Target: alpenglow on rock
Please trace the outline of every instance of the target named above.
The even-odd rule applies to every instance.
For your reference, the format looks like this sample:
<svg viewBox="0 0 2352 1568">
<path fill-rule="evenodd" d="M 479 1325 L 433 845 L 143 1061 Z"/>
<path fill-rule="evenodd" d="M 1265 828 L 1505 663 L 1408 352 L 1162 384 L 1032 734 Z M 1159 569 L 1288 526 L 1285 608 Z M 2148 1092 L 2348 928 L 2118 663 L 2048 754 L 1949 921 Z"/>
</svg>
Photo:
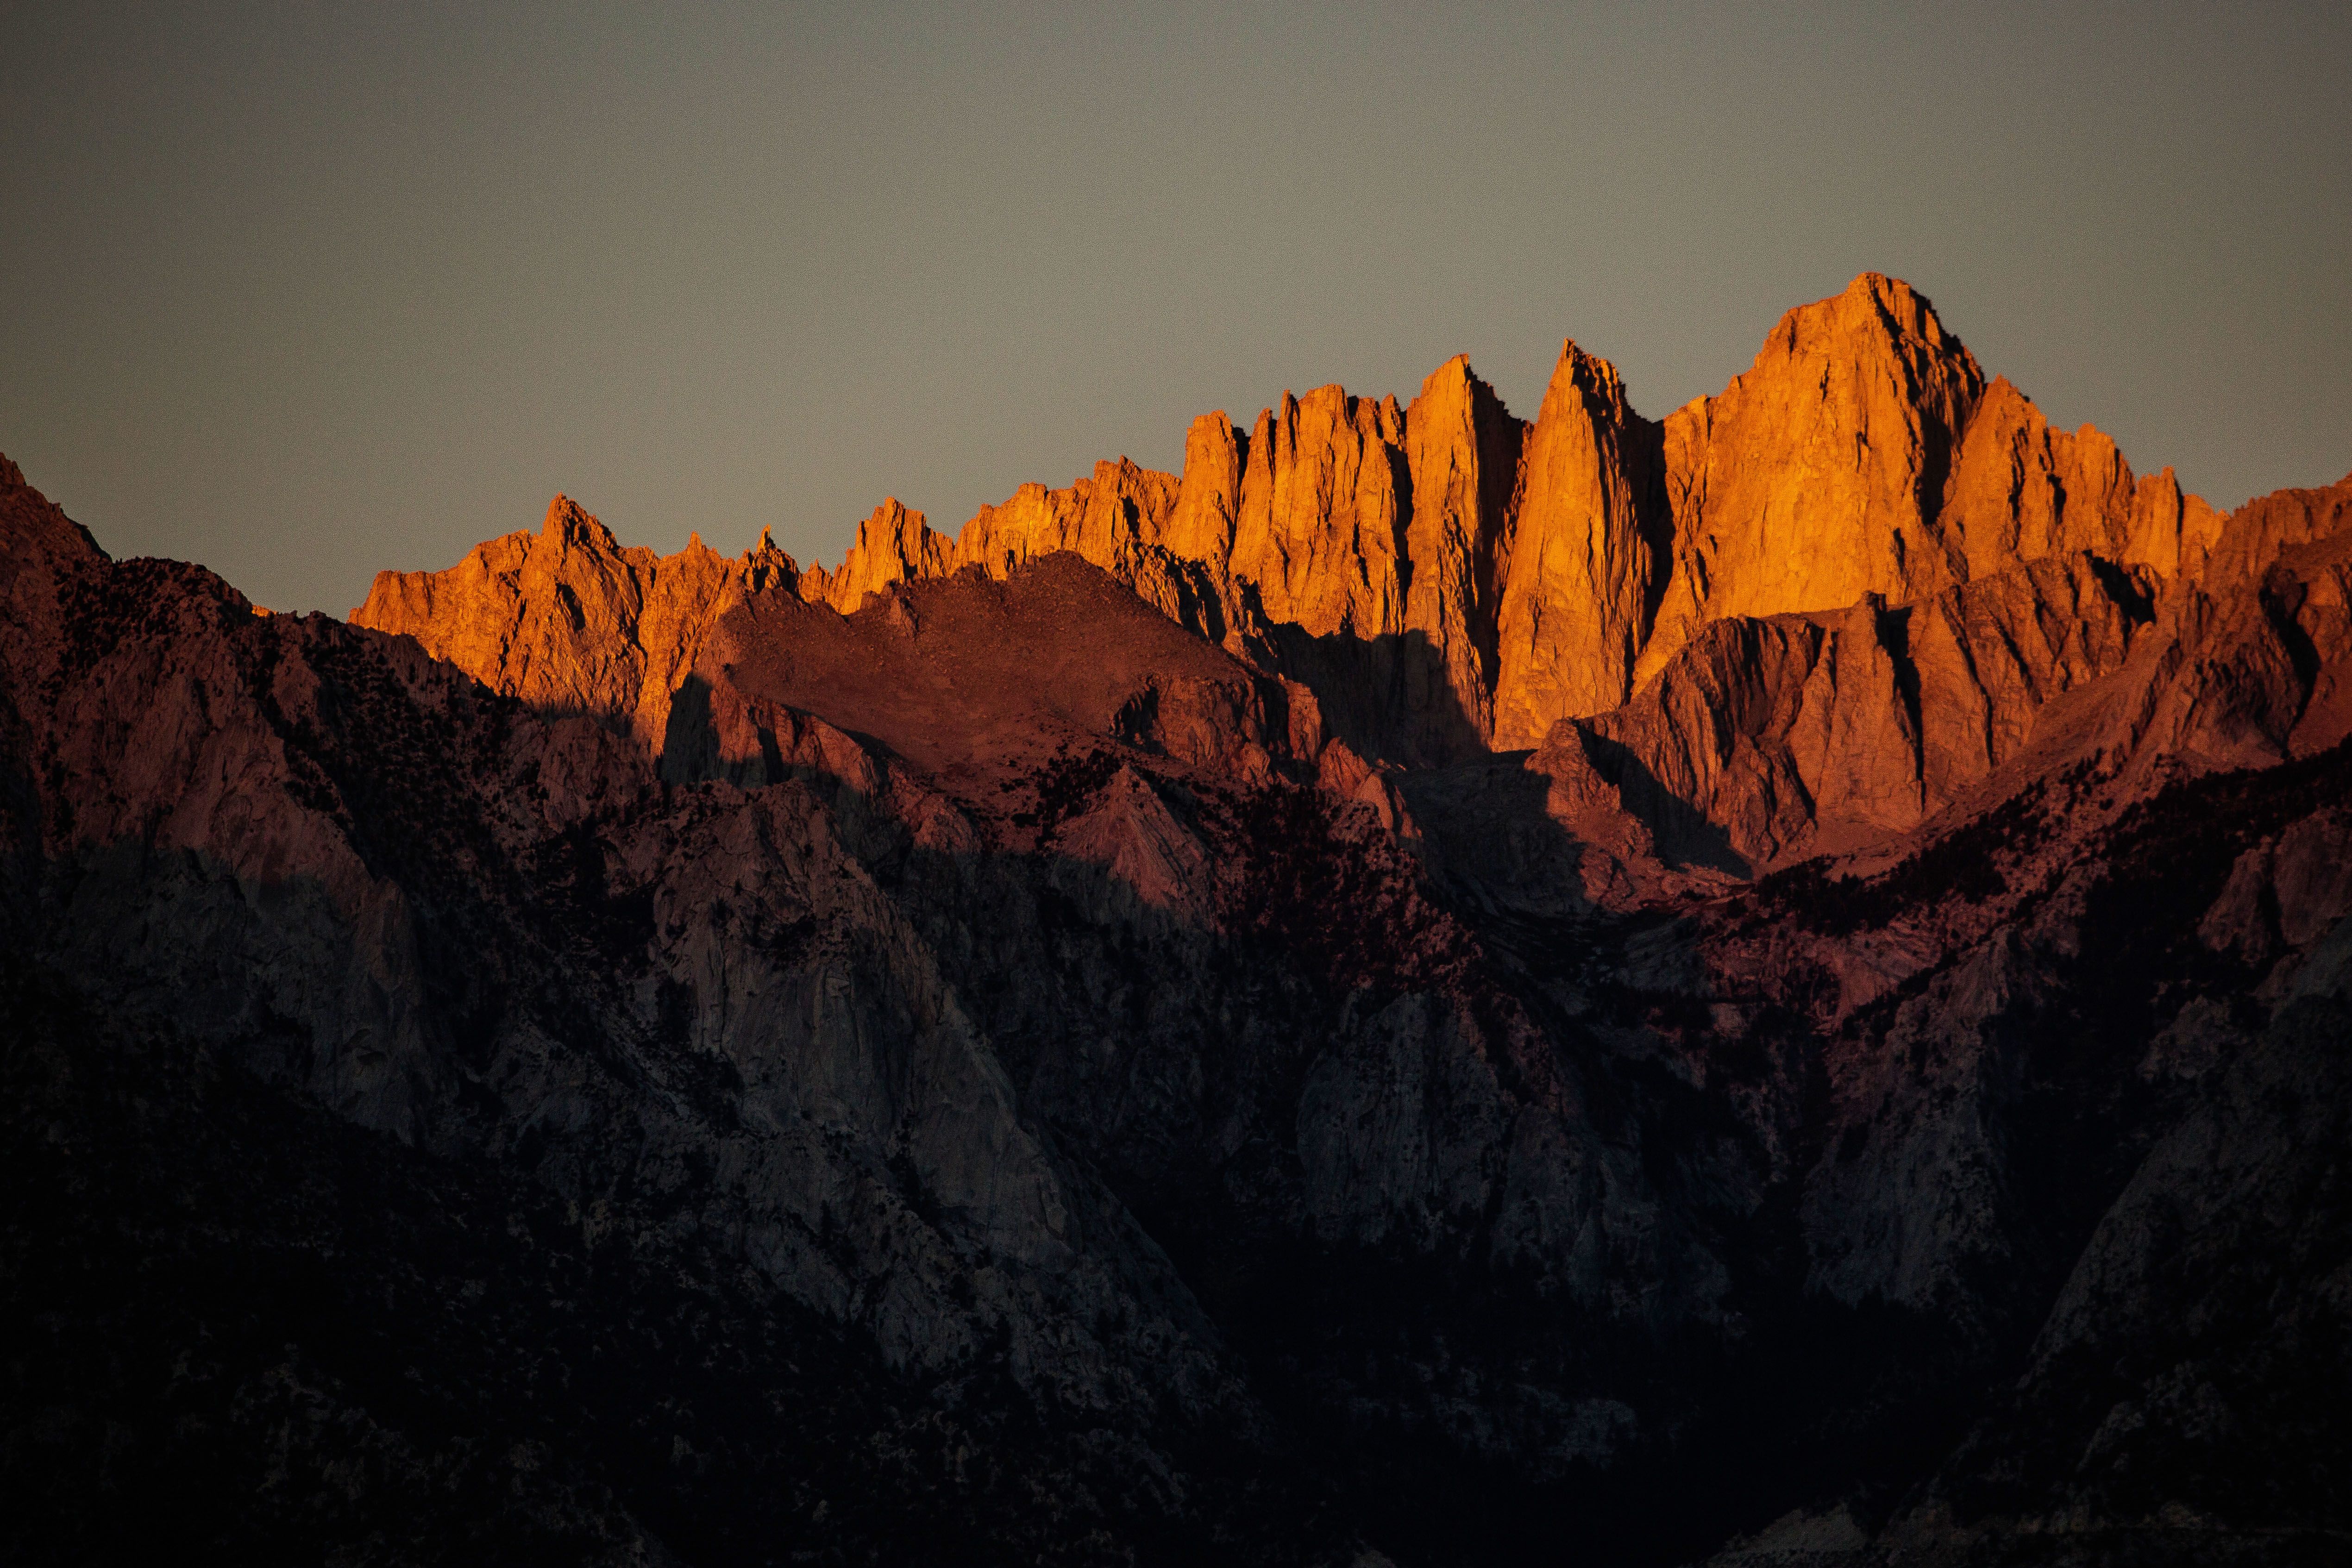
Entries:
<svg viewBox="0 0 2352 1568">
<path fill-rule="evenodd" d="M 1715 621 L 1843 611 L 1869 596 L 1907 606 L 2035 562 L 2086 554 L 2156 585 L 2199 574 L 2219 538 L 2221 516 L 2163 472 L 2138 479 L 2103 434 L 2055 431 L 2014 385 L 1985 375 L 1922 297 L 1901 281 L 1866 273 L 1838 297 L 1789 311 L 1727 389 L 1652 422 L 1636 414 L 1613 366 L 1568 342 L 1533 423 L 1515 419 L 1460 358 L 1433 372 L 1409 407 L 1325 386 L 1262 412 L 1247 434 L 1218 412 L 1193 423 L 1181 479 L 1109 460 L 1061 490 L 1031 484 L 946 538 L 894 499 L 861 524 L 840 568 L 803 573 L 766 545 L 738 563 L 621 551 L 601 526 L 560 500 L 539 539 L 507 535 L 446 573 L 385 574 L 354 622 L 413 635 L 502 691 L 612 713 L 644 735 L 657 735 L 666 690 L 683 679 L 710 617 L 752 580 L 795 579 L 803 596 L 847 614 L 892 584 L 976 567 L 994 577 L 1055 550 L 1081 554 L 1188 628 L 1314 691 L 1328 719 L 1361 753 L 1414 765 L 1539 745 L 1559 720 L 1591 718 L 1621 706 Z"/>
</svg>

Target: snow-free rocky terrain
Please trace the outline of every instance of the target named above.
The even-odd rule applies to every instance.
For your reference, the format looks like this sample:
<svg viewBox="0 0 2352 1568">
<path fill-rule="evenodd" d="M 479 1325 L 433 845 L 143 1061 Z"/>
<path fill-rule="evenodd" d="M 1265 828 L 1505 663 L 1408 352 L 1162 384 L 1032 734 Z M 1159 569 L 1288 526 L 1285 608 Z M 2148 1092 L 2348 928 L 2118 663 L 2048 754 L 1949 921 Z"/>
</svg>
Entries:
<svg viewBox="0 0 2352 1568">
<path fill-rule="evenodd" d="M 1403 405 L 1322 387 L 1239 425 L 1197 421 L 1181 477 L 1107 462 L 1065 490 L 1028 487 L 950 539 L 888 502 L 838 567 L 625 548 L 572 500 L 442 572 L 384 573 L 352 621 L 268 614 L 196 565 L 112 559 L 0 458 L 0 1556 L 11 1562 L 1117 1563 L 2320 1564 L 2352 1561 L 2352 482 L 2216 510 L 1991 379 L 1911 289 L 1875 275 L 1785 318 L 1723 395 L 1645 420 L 1610 365 L 1569 343 L 1536 419 L 1520 422 L 1457 359 Z"/>
</svg>

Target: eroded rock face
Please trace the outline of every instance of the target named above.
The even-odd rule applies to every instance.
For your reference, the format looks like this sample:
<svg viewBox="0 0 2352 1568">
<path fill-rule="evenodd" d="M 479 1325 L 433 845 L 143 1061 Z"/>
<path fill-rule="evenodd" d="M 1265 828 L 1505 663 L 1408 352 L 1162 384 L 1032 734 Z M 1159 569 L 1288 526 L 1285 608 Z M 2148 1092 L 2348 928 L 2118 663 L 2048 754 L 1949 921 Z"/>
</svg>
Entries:
<svg viewBox="0 0 2352 1568">
<path fill-rule="evenodd" d="M 1940 518 L 1941 532 L 1957 537 L 1970 577 L 1997 573 L 2016 560 L 2082 551 L 2130 566 L 2143 566 L 2168 579 L 2201 569 L 2218 536 L 2221 516 L 2198 498 L 2182 495 L 2169 470 L 2135 480 L 2112 440 L 2087 425 L 2073 436 L 2052 428 L 2024 395 L 2004 378 L 1995 378 L 1975 405 L 1948 485 Z"/>
<path fill-rule="evenodd" d="M 1895 280 L 1866 273 L 1837 298 L 1789 311 L 1767 340 L 1753 366 L 1720 394 L 1675 411 L 1665 422 L 1666 479 L 1675 518 L 1675 567 L 1653 643 L 1643 651 L 1643 673 L 1656 669 L 1709 619 L 1843 609 L 1872 592 L 1895 603 L 1926 597 L 1965 579 L 1965 568 L 1937 528 L 1938 501 L 1983 379 L 1975 361 L 1915 291 Z"/>
<path fill-rule="evenodd" d="M 2045 557 L 2084 552 L 2168 578 L 2201 567 L 2221 519 L 2165 473 L 2136 481 L 2113 442 L 2089 426 L 2071 436 L 2054 429 L 2005 378 L 1990 382 L 1919 295 L 1899 281 L 1867 273 L 1836 299 L 1790 311 L 1768 340 L 1755 364 L 1721 395 L 1678 410 L 1665 421 L 1667 483 L 1674 510 L 1675 573 L 1641 671 L 1654 673 L 1710 618 L 1843 609 L 1871 593 L 1901 605 Z"/>
<path fill-rule="evenodd" d="M 1399 695 L 1399 713 L 1419 722 L 1419 731 L 1403 738 L 1405 754 L 1431 759 L 1456 754 L 1494 731 L 1493 706 L 1499 655 L 1496 616 L 1506 532 L 1513 507 L 1525 430 L 1461 355 L 1428 376 L 1406 414 L 1408 467 L 1412 481 L 1405 553 L 1411 566 L 1405 620 L 1410 657 Z"/>
<path fill-rule="evenodd" d="M 1138 545 L 1157 543 L 1175 503 L 1175 486 L 1169 477 L 1123 461 L 1098 463 L 1093 475 L 1058 491 L 1028 484 L 1000 507 L 985 508 L 967 524 L 952 546 L 958 564 L 978 564 L 999 577 L 1024 561 L 1059 552 L 1071 552 L 1099 564 L 1116 561 Z"/>
<path fill-rule="evenodd" d="M 1537 422 L 1528 436 L 1501 591 L 1494 744 L 1503 750 L 1534 745 L 1559 717 L 1581 717 L 1615 709 L 1631 692 L 1635 660 L 1645 641 L 1666 566 L 1655 430 L 1632 414 L 1614 368 L 1570 344 L 1565 345 Z"/>
<path fill-rule="evenodd" d="M 566 497 L 558 496 L 538 534 L 510 533 L 476 547 L 458 566 L 441 572 L 382 572 L 352 624 L 415 638 L 430 656 L 451 661 L 490 686 L 544 710 L 580 712 L 612 721 L 647 742 L 663 732 L 671 694 L 692 668 L 702 639 L 726 607 L 772 584 L 791 589 L 800 577 L 795 563 L 766 539 L 739 560 L 723 559 L 695 537 L 679 554 L 662 558 L 641 547 L 623 548 L 604 525 Z"/>
<path fill-rule="evenodd" d="M 1650 826 L 1668 857 L 1742 873 L 1784 858 L 1906 831 L 1970 796 L 2001 765 L 2023 752 L 2047 703 L 2120 668 L 2156 620 L 2152 585 L 2081 556 L 2044 558 L 1899 608 L 1874 597 L 1840 615 L 1727 619 L 1707 626 L 1632 703 L 1588 721 L 1565 721 L 1529 766 L 1557 772 L 1560 756 L 1589 757 L 1619 791 L 1624 809 Z"/>
<path fill-rule="evenodd" d="M 891 498 L 859 525 L 856 540 L 839 569 L 829 574 L 818 568 L 802 577 L 801 595 L 813 603 L 825 603 L 844 614 L 858 608 L 868 595 L 911 578 L 940 575 L 950 569 L 953 555 L 952 542 L 930 531 L 922 513 L 908 510 Z"/>
</svg>

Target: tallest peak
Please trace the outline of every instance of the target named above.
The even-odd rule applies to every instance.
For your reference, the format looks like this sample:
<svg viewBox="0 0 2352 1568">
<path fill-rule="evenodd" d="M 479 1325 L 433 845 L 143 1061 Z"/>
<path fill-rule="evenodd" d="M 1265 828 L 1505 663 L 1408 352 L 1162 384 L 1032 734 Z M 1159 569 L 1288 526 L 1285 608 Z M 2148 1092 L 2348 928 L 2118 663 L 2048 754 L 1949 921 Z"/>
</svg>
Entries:
<svg viewBox="0 0 2352 1568">
<path fill-rule="evenodd" d="M 1943 327 L 1929 299 L 1903 279 L 1868 270 L 1855 277 L 1837 300 L 1822 302 L 1842 314 L 1869 311 L 1888 321 L 1901 334 L 1921 337 L 1937 343 L 1958 343 Z"/>
<path fill-rule="evenodd" d="M 1866 271 L 1855 276 L 1839 298 L 1840 302 L 1868 307 L 1902 316 L 1922 314 L 1932 321 L 1935 318 L 1934 308 L 1927 297 L 1904 279 L 1876 271 Z"/>
<path fill-rule="evenodd" d="M 1916 292 L 1906 280 L 1875 271 L 1864 271 L 1854 278 L 1844 291 L 1848 295 L 1865 295 L 1882 298 L 1916 298 Z"/>
<path fill-rule="evenodd" d="M 1840 294 L 1788 310 L 1767 340 L 1757 363 L 1758 369 L 1788 357 L 1872 358 L 1889 353 L 1906 360 L 1943 364 L 1970 387 L 1981 384 L 1982 375 L 1962 342 L 1944 327 L 1928 298 L 1900 279 L 1867 270 L 1856 277 Z"/>
</svg>

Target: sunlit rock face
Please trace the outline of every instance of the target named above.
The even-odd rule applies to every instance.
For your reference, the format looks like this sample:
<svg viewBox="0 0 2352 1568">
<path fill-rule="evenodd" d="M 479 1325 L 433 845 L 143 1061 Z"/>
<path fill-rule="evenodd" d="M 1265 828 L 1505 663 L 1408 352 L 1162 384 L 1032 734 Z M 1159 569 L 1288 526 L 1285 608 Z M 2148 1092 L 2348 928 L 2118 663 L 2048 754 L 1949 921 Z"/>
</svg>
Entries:
<svg viewBox="0 0 2352 1568">
<path fill-rule="evenodd" d="M 1786 317 L 1723 395 L 1648 420 L 1611 365 L 1568 342 L 1530 422 L 1454 359 L 1403 405 L 1328 388 L 1191 426 L 1181 478 L 1108 460 L 1064 489 L 1027 486 L 949 537 L 893 500 L 861 523 L 840 567 L 627 548 L 571 500 L 442 572 L 384 573 L 352 622 L 268 615 L 198 566 L 111 559 L 0 459 L 0 996 L 9 1191 L 0 1292 L 41 1346 L 0 1381 L 11 1560 L 97 1560 L 154 1548 L 163 1517 L 257 1556 L 476 1560 L 488 1542 L 559 1561 L 954 1560 L 959 1542 L 1025 1561 L 1476 1563 L 1559 1555 L 1664 1563 L 2325 1562 L 2351 1528 L 2343 1184 L 2352 1030 L 2352 483 L 2273 494 L 2224 518 L 1986 375 L 1916 292 L 1876 275 Z"/>
<path fill-rule="evenodd" d="M 684 679 L 707 626 L 750 584 L 777 579 L 845 615 L 892 584 L 976 568 L 997 577 L 1039 555 L 1071 551 L 1108 572 L 1171 618 L 1265 670 L 1303 682 L 1357 751 L 1404 766 L 1540 745 L 1555 722 L 1608 713 L 1655 679 L 1710 623 L 1848 609 L 1871 595 L 1906 606 L 2037 561 L 2088 556 L 2158 585 L 2200 575 L 2220 538 L 2221 517 L 2164 472 L 2139 479 L 2099 431 L 2056 431 L 2010 382 L 1987 378 L 1923 297 L 1900 281 L 1866 273 L 1838 297 L 1790 311 L 1731 385 L 1654 422 L 1637 414 L 1614 367 L 1569 342 L 1532 423 L 1515 418 L 1459 357 L 1431 374 L 1409 406 L 1325 386 L 1262 412 L 1246 432 L 1220 412 L 1194 421 L 1181 479 L 1110 459 L 1060 490 L 1032 483 L 947 537 L 893 500 L 859 524 L 841 567 L 803 573 L 767 545 L 739 562 L 625 551 L 572 504 L 560 501 L 542 534 L 492 541 L 447 574 L 385 574 L 355 621 L 412 635 L 499 689 L 621 714 L 640 735 L 658 733 L 662 692 Z"/>
<path fill-rule="evenodd" d="M 1325 387 L 1262 413 L 1247 434 L 1218 413 L 1194 422 L 1181 480 L 1118 459 L 1058 490 L 1031 484 L 947 538 L 894 500 L 862 522 L 840 568 L 803 573 L 770 545 L 731 563 L 694 546 L 676 558 L 625 550 L 572 503 L 560 500 L 541 534 L 492 541 L 448 573 L 385 574 L 354 621 L 411 635 L 500 689 L 614 716 L 636 734 L 652 737 L 714 617 L 749 588 L 775 579 L 845 614 L 893 584 L 975 567 L 994 575 L 1058 550 L 1093 561 L 1174 620 L 1265 669 L 1303 682 L 1357 751 L 1410 766 L 1540 744 L 1555 721 L 1605 714 L 1654 679 L 1713 621 L 1843 610 L 1871 594 L 1903 606 L 2036 561 L 2085 554 L 2159 584 L 2199 574 L 2219 539 L 2221 518 L 2164 473 L 2138 480 L 2104 435 L 2054 431 L 2014 386 L 1985 376 L 1922 298 L 1899 281 L 1865 274 L 1840 297 L 1790 312 L 1731 386 L 1653 424 L 1634 412 L 1614 368 L 1569 343 L 1533 423 L 1516 420 L 1459 358 L 1433 374 L 1408 408 Z"/>
<path fill-rule="evenodd" d="M 416 639 L 428 653 L 541 709 L 573 710 L 605 718 L 641 738 L 658 737 L 667 721 L 669 697 L 692 668 L 700 644 L 722 612 L 749 595 L 774 585 L 790 590 L 800 576 L 794 562 L 766 539 L 739 560 L 723 559 L 695 537 L 680 553 L 664 558 L 643 547 L 623 548 L 604 526 L 567 497 L 558 496 L 538 534 L 517 531 L 479 545 L 457 566 L 442 572 L 383 572 L 352 624 Z"/>
<path fill-rule="evenodd" d="M 1977 363 L 1921 298 L 1902 283 L 1866 274 L 1837 298 L 1788 312 L 1767 340 L 1753 366 L 1718 395 L 1675 411 L 1665 422 L 1667 487 L 1675 516 L 1675 568 L 1645 663 L 1654 669 L 1708 620 L 1842 609 L 1873 592 L 1897 603 L 1927 596 L 1967 579 L 1965 552 L 1954 550 L 1940 503 L 1966 425 L 1984 389 Z"/>
</svg>

